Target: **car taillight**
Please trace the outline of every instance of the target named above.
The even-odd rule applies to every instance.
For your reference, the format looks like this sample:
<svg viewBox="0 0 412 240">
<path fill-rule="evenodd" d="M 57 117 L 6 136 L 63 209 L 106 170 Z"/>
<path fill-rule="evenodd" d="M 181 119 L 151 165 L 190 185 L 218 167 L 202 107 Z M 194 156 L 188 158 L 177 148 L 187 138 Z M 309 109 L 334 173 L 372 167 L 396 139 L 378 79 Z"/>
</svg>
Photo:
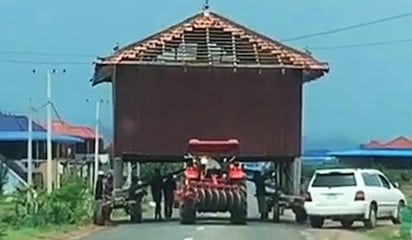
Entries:
<svg viewBox="0 0 412 240">
<path fill-rule="evenodd" d="M 304 195 L 306 203 L 307 202 L 311 202 L 312 200 L 310 192 L 306 192 Z"/>
<path fill-rule="evenodd" d="M 365 199 L 365 193 L 362 191 L 357 191 L 355 195 L 355 201 L 364 201 Z"/>
</svg>

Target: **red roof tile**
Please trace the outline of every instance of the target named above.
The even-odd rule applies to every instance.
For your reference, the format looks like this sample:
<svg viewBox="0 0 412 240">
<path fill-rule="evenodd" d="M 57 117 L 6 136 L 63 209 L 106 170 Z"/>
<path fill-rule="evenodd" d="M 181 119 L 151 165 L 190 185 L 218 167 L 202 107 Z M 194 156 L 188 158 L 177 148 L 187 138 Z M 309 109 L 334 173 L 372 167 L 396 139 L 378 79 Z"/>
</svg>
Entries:
<svg viewBox="0 0 412 240">
<path fill-rule="evenodd" d="M 52 131 L 56 133 L 68 135 L 78 137 L 85 139 L 94 139 L 95 137 L 95 131 L 89 127 L 83 126 L 77 126 L 71 125 L 63 121 L 59 120 L 53 120 L 52 123 Z M 103 137 L 100 133 L 100 138 L 104 138 Z"/>
<path fill-rule="evenodd" d="M 385 146 L 387 148 L 412 148 L 412 140 L 406 137 L 402 136 L 400 136 L 386 143 Z"/>
<path fill-rule="evenodd" d="M 396 149 L 405 148 L 411 148 L 412 150 L 412 140 L 404 136 L 400 136 L 387 142 L 381 142 L 376 140 L 372 140 L 368 143 L 364 145 L 365 147 L 374 148 L 392 148 Z"/>
<path fill-rule="evenodd" d="M 231 66 L 244 67 L 251 66 L 267 68 L 273 68 L 281 66 L 284 68 L 298 68 L 304 70 L 306 80 L 311 80 L 319 77 L 329 70 L 328 64 L 317 60 L 307 53 L 290 47 L 251 30 L 235 22 L 215 13 L 207 11 L 199 13 L 181 22 L 151 36 L 145 39 L 138 41 L 116 51 L 113 55 L 100 59 L 99 65 L 128 64 L 179 64 L 199 66 Z"/>
<path fill-rule="evenodd" d="M 365 146 L 363 147 L 370 148 L 382 147 L 386 144 L 380 142 L 376 140 L 372 140 L 370 141 L 362 146 Z"/>
</svg>

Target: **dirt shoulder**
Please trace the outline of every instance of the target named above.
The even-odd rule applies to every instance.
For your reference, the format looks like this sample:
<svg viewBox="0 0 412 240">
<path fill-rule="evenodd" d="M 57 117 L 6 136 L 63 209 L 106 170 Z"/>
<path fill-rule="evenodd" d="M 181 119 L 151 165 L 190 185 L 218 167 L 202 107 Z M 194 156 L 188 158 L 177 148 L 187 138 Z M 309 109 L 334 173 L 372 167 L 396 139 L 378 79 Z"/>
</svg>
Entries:
<svg viewBox="0 0 412 240">
<path fill-rule="evenodd" d="M 52 226 L 45 228 L 24 228 L 16 230 L 10 230 L 6 231 L 6 235 L 4 239 L 13 240 L 73 240 L 77 240 L 90 235 L 105 228 L 104 227 L 100 227 L 90 224 L 91 225 L 77 226 Z"/>
</svg>

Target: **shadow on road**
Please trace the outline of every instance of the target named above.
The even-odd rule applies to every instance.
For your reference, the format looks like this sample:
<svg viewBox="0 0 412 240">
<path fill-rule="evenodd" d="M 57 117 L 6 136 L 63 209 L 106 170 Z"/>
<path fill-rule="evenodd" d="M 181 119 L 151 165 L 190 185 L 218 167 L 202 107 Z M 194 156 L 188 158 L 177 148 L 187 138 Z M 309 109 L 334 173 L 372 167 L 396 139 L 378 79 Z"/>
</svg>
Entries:
<svg viewBox="0 0 412 240">
<path fill-rule="evenodd" d="M 230 223 L 230 219 L 227 217 L 200 217 L 196 219 L 196 224 L 209 225 L 236 225 Z M 299 225 L 296 222 L 288 220 L 281 220 L 280 222 L 276 223 L 269 219 L 267 220 L 262 220 L 258 218 L 248 218 L 246 222 L 261 223 L 283 224 L 294 225 Z M 179 223 L 179 218 L 176 217 L 171 219 L 165 220 L 167 219 L 157 220 L 148 218 L 144 219 L 142 223 L 160 224 L 169 223 Z M 130 222 L 129 218 L 123 218 L 121 219 L 115 219 L 111 221 L 108 225 L 109 226 L 127 225 L 138 224 Z M 303 226 L 305 225 L 300 225 Z"/>
</svg>

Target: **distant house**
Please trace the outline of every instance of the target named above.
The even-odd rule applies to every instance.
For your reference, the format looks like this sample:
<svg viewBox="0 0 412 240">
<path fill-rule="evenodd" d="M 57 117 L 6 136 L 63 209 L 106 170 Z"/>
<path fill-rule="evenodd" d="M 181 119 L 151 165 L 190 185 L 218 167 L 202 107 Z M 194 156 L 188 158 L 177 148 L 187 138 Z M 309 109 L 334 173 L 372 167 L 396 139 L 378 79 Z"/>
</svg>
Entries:
<svg viewBox="0 0 412 240">
<path fill-rule="evenodd" d="M 15 182 L 13 179 L 18 178 L 20 182 L 23 181 L 27 181 L 27 161 L 23 160 L 28 158 L 28 151 L 27 153 L 29 134 L 28 127 L 29 121 L 27 117 L 22 115 L 2 114 L 0 112 L 0 161 L 7 166 L 11 175 L 9 179 L 10 183 L 9 187 L 13 187 Z M 32 148 L 33 170 L 33 178 L 35 182 L 37 178 L 40 182 L 44 182 L 44 177 L 46 173 L 45 161 L 47 153 L 46 144 L 47 134 L 46 129 L 38 123 L 32 122 Z M 58 156 L 60 145 L 71 145 L 83 141 L 82 139 L 57 133 L 52 133 L 52 156 L 55 160 Z M 57 169 L 56 165 L 53 169 Z"/>
<path fill-rule="evenodd" d="M 392 169 L 412 169 L 412 140 L 409 138 L 404 136 L 400 136 L 387 141 L 372 140 L 365 144 L 362 144 L 360 148 L 341 151 L 333 151 L 327 154 L 336 157 L 337 157 L 341 163 L 359 167 L 372 167 L 376 165 L 384 166 L 384 167 Z"/>
<path fill-rule="evenodd" d="M 386 141 L 372 140 L 366 144 L 363 144 L 362 147 L 368 149 L 412 149 L 412 139 L 409 138 L 405 136 L 400 136 L 388 141 Z"/>
<path fill-rule="evenodd" d="M 85 126 L 72 125 L 60 120 L 53 120 L 52 123 L 52 131 L 56 133 L 62 134 L 79 138 L 84 142 L 76 143 L 73 150 L 73 154 L 79 157 L 79 156 L 85 160 L 94 157 L 95 147 L 95 142 L 96 134 L 94 130 L 89 127 Z M 104 153 L 104 142 L 102 134 L 99 134 L 99 154 Z"/>
</svg>

